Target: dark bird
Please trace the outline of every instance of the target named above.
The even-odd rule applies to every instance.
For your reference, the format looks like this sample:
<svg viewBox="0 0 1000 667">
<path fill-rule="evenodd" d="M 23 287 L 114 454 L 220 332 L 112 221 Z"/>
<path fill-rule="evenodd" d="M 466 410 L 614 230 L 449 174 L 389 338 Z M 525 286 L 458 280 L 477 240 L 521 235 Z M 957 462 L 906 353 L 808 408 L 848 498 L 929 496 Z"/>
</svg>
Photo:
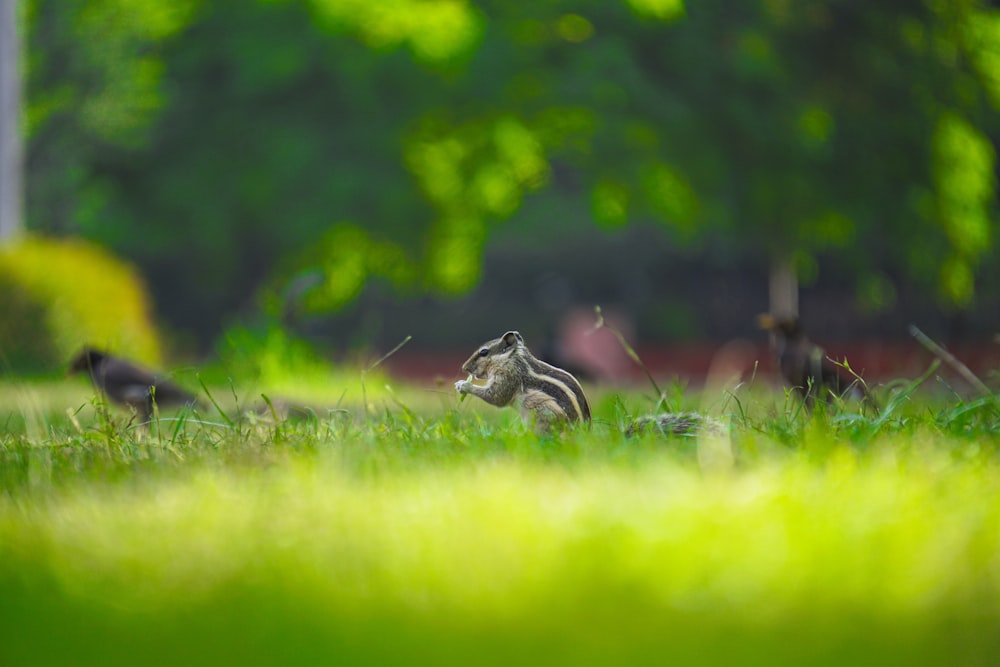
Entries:
<svg viewBox="0 0 1000 667">
<path fill-rule="evenodd" d="M 154 405 L 161 407 L 197 404 L 197 398 L 189 392 L 150 371 L 107 353 L 88 347 L 79 352 L 71 362 L 68 370 L 68 374 L 87 373 L 95 387 L 101 391 L 113 402 L 133 408 L 145 423 L 151 420 Z"/>
<path fill-rule="evenodd" d="M 875 405 L 863 382 L 847 370 L 831 361 L 822 348 L 807 338 L 797 318 L 791 317 L 780 318 L 765 313 L 757 317 L 759 328 L 772 332 L 772 343 L 781 373 L 792 388 L 804 394 L 807 405 L 811 408 L 817 396 L 823 396 L 828 403 L 835 397 L 849 396 L 867 401 Z"/>
</svg>

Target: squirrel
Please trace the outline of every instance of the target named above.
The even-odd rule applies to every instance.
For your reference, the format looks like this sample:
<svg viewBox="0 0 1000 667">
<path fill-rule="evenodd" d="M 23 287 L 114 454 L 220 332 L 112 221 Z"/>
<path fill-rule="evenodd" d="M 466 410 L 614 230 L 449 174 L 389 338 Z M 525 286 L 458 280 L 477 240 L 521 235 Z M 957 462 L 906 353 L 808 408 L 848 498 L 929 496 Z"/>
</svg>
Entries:
<svg viewBox="0 0 1000 667">
<path fill-rule="evenodd" d="M 556 422 L 591 422 L 590 407 L 581 385 L 570 373 L 541 361 L 532 355 L 518 331 L 508 331 L 500 337 L 484 343 L 462 366 L 463 371 L 470 374 L 469 379 L 457 381 L 455 387 L 459 394 L 472 394 L 493 405 L 503 407 L 516 402 L 520 405 L 523 418 L 527 419 L 534 415 L 537 429 L 546 431 Z M 487 381 L 485 385 L 477 385 L 472 382 L 473 378 Z"/>
<path fill-rule="evenodd" d="M 500 337 L 489 341 L 480 346 L 464 364 L 462 370 L 470 375 L 469 379 L 456 381 L 455 388 L 460 395 L 472 394 L 495 406 L 504 407 L 516 402 L 520 404 L 522 416 L 526 421 L 534 416 L 537 431 L 547 433 L 555 423 L 591 423 L 591 413 L 588 401 L 581 385 L 573 375 L 564 370 L 541 361 L 532 355 L 518 331 L 508 331 Z M 724 427 L 721 423 L 694 413 L 668 413 L 637 418 L 625 431 L 629 437 L 652 429 L 667 434 L 685 435 L 697 431 L 720 433 Z M 474 385 L 473 378 L 487 381 L 485 385 Z"/>
<path fill-rule="evenodd" d="M 625 434 L 630 437 L 649 432 L 653 432 L 665 435 L 682 435 L 705 434 L 715 436 L 723 436 L 726 432 L 725 424 L 717 420 L 694 412 L 685 412 L 681 413 L 665 413 L 641 416 L 633 420 L 626 429 Z"/>
</svg>

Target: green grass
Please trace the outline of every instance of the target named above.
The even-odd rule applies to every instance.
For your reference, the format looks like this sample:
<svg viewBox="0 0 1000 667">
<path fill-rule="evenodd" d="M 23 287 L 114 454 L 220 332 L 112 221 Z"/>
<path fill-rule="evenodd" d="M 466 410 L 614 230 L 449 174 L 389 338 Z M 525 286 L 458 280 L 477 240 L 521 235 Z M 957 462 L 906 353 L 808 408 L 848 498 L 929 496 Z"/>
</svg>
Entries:
<svg viewBox="0 0 1000 667">
<path fill-rule="evenodd" d="M 654 403 L 637 392 L 594 392 L 595 426 L 541 439 L 520 423 L 515 412 L 369 378 L 365 391 L 330 392 L 332 410 L 298 423 L 236 417 L 235 403 L 248 401 L 226 388 L 211 391 L 227 414 L 165 415 L 151 431 L 133 426 L 124 412 L 93 405 L 85 384 L 0 385 L 0 608 L 0 665 L 28 664 L 540 664 L 902 664 L 995 665 L 1000 657 L 1000 405 L 995 397 L 971 401 L 919 394 L 916 382 L 883 391 L 883 417 L 861 416 L 849 405 L 807 417 L 793 400 L 763 390 L 693 394 L 675 386 L 665 402 L 670 409 L 706 408 L 731 423 L 727 438 L 623 438 L 622 425 Z"/>
</svg>

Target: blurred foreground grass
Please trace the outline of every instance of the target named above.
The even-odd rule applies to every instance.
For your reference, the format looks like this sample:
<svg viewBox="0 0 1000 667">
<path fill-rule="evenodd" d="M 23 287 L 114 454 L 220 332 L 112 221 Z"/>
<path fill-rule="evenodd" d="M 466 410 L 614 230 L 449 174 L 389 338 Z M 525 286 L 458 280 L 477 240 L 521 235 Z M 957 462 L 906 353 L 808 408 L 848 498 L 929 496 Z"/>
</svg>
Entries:
<svg viewBox="0 0 1000 667">
<path fill-rule="evenodd" d="M 622 437 L 619 422 L 643 402 L 634 396 L 597 396 L 595 428 L 541 439 L 520 425 L 515 414 L 404 389 L 399 397 L 384 388 L 368 409 L 355 403 L 298 423 L 192 417 L 162 423 L 151 433 L 130 426 L 119 412 L 103 418 L 89 407 L 77 411 L 78 428 L 53 407 L 68 398 L 35 386 L 34 415 L 0 437 L 0 664 L 547 664 L 997 664 L 1000 659 L 1000 444 L 995 400 L 940 405 L 914 398 L 883 422 L 846 412 L 806 418 L 786 404 L 746 396 L 734 411 L 729 439 Z"/>
</svg>

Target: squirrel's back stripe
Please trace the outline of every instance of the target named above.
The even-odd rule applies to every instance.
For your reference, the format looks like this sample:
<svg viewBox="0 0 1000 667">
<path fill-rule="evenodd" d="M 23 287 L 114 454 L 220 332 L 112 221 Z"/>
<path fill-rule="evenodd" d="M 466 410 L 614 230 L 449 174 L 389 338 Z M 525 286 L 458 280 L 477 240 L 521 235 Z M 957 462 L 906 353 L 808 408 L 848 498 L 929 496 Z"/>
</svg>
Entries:
<svg viewBox="0 0 1000 667">
<path fill-rule="evenodd" d="M 591 416 L 588 402 L 578 382 L 572 375 L 565 371 L 531 357 L 528 365 L 530 384 L 541 385 L 547 385 L 551 388 L 546 391 L 560 406 L 568 419 L 575 421 L 583 420 L 590 421 Z"/>
</svg>

